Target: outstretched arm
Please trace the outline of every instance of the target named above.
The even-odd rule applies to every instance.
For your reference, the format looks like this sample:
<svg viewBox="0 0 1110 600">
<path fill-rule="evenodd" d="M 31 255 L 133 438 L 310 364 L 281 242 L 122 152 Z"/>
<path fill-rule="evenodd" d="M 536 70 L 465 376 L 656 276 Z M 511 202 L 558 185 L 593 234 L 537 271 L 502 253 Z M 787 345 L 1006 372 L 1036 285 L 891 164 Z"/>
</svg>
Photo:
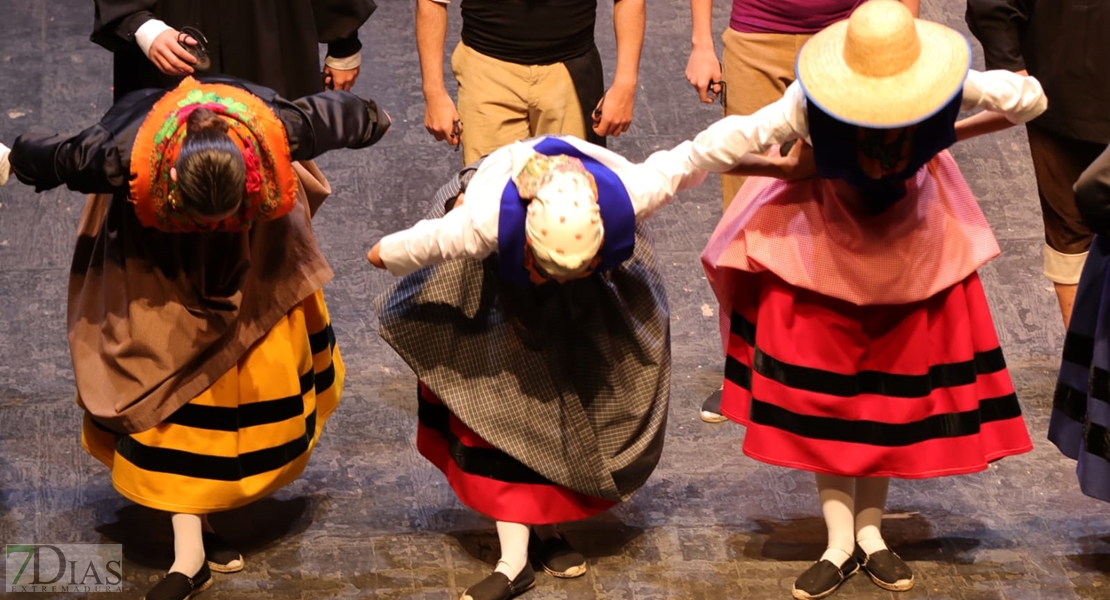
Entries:
<svg viewBox="0 0 1110 600">
<path fill-rule="evenodd" d="M 468 193 L 467 201 L 455 207 L 442 218 L 422 220 L 411 228 L 386 236 L 373 247 L 368 255 L 369 260 L 375 267 L 387 269 L 394 276 L 404 276 L 421 268 L 460 258 L 484 258 L 497 250 L 498 207 L 499 196 L 489 196 L 479 200 Z"/>
<path fill-rule="evenodd" d="M 64 184 L 72 190 L 84 193 L 113 193 L 128 190 L 129 184 L 128 166 L 113 134 L 99 123 L 75 136 L 67 138 L 60 135 L 45 137 L 20 136 L 14 143 L 9 157 L 12 172 L 22 183 L 33 186 L 39 192 L 55 188 Z"/>
<path fill-rule="evenodd" d="M 1110 146 L 1081 174 L 1074 188 L 1077 206 L 1085 224 L 1098 234 L 1103 235 L 1110 231 Z"/>
<path fill-rule="evenodd" d="M 729 116 L 718 121 L 695 137 L 691 151 L 691 159 L 697 167 L 716 173 L 728 173 L 741 164 L 747 154 L 764 152 L 773 146 L 795 139 L 808 137 L 808 123 L 805 111 L 805 100 L 804 93 L 799 83 L 795 82 L 788 87 L 783 98 L 748 116 Z"/>
<path fill-rule="evenodd" d="M 277 114 L 286 126 L 292 157 L 295 161 L 308 160 L 319 156 L 329 151 L 343 148 L 354 149 L 365 148 L 379 141 L 389 129 L 391 121 L 387 113 L 372 100 L 367 100 L 348 92 L 335 90 L 308 96 L 293 102 L 278 98 L 274 101 Z"/>
<path fill-rule="evenodd" d="M 982 109 L 981 112 L 961 120 L 955 124 L 957 139 L 961 140 L 1005 129 L 1017 124 L 1023 124 L 1037 117 L 1047 109 L 1048 101 L 1040 84 L 1035 78 L 1024 74 L 1000 70 L 982 72 L 971 70 L 964 84 L 962 109 L 968 111 Z"/>
</svg>

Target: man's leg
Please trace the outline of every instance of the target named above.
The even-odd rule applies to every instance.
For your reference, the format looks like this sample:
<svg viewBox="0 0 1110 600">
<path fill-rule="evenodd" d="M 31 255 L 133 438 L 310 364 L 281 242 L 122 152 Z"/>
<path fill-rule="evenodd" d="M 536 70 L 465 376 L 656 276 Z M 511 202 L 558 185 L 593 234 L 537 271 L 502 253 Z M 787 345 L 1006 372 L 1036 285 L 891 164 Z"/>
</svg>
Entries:
<svg viewBox="0 0 1110 600">
<path fill-rule="evenodd" d="M 530 135 L 558 134 L 569 135 L 585 139 L 586 135 L 586 125 L 574 82 L 564 64 L 558 64 L 528 67 L 532 70 L 532 80 L 528 90 Z"/>
<path fill-rule="evenodd" d="M 1027 129 L 1045 227 L 1044 274 L 1054 285 L 1065 328 L 1069 322 L 1080 275 L 1093 234 L 1083 223 L 1077 209 L 1072 188 L 1081 173 L 1105 148 L 1101 145 L 1068 138 L 1031 125 Z"/>
<path fill-rule="evenodd" d="M 452 54 L 451 65 L 458 84 L 458 99 L 457 108 L 462 127 L 463 164 L 468 165 L 482 157 L 506 145 L 529 137 L 528 108 L 525 96 L 530 67 L 501 61 L 477 52 L 460 42 Z"/>
</svg>

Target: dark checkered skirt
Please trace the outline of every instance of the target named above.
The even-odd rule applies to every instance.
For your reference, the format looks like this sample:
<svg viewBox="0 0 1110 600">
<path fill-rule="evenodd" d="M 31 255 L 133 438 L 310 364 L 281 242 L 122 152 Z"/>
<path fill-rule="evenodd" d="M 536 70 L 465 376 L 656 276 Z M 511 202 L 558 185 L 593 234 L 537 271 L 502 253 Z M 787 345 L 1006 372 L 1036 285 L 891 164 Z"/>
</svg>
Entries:
<svg viewBox="0 0 1110 600">
<path fill-rule="evenodd" d="M 568 283 L 522 288 L 505 282 L 497 275 L 497 255 L 484 260 L 457 260 L 418 271 L 406 277 L 377 299 L 381 334 L 415 372 L 430 393 L 480 439 L 471 444 L 433 402 L 420 402 L 421 426 L 444 436 L 453 470 L 503 483 L 558 485 L 594 499 L 613 502 L 626 501 L 652 474 L 662 451 L 669 396 L 671 366 L 668 304 L 648 232 L 639 224 L 634 255 L 618 269 Z M 458 181 L 454 179 L 437 194 L 435 216 L 443 214 L 443 202 L 458 194 Z"/>
</svg>

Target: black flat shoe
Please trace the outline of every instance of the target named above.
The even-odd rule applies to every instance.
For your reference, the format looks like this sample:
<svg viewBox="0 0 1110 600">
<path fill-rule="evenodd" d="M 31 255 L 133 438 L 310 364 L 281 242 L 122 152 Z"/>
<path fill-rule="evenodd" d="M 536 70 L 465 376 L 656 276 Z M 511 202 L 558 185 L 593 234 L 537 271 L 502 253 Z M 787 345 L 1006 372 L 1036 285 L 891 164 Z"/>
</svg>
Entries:
<svg viewBox="0 0 1110 600">
<path fill-rule="evenodd" d="M 245 561 L 241 554 L 215 533 L 204 532 L 202 536 L 206 562 L 212 571 L 223 573 L 234 573 L 243 570 Z"/>
<path fill-rule="evenodd" d="M 723 388 L 715 391 L 707 397 L 703 403 L 700 414 L 701 420 L 708 423 L 721 423 L 729 419 L 721 413 L 721 407 Z"/>
<path fill-rule="evenodd" d="M 585 574 L 587 570 L 587 565 L 585 557 L 577 551 L 561 536 L 553 538 L 542 540 L 533 532 L 529 540 L 529 556 L 541 566 L 546 573 L 558 578 L 576 578 Z"/>
<path fill-rule="evenodd" d="M 839 568 L 827 560 L 821 560 L 815 563 L 796 580 L 792 592 L 793 598 L 800 600 L 816 600 L 827 597 L 837 590 L 842 583 L 859 570 L 859 564 L 853 555 Z"/>
<path fill-rule="evenodd" d="M 478 583 L 468 587 L 461 597 L 461 600 L 509 600 L 531 589 L 535 584 L 535 573 L 531 566 L 526 564 L 521 572 L 514 580 L 510 581 L 506 575 L 496 571 Z"/>
<path fill-rule="evenodd" d="M 212 585 L 211 572 L 207 564 L 203 564 L 198 573 L 191 578 L 179 572 L 170 572 L 144 596 L 143 600 L 187 600 L 205 590 Z"/>
<path fill-rule="evenodd" d="M 899 556 L 889 549 L 885 549 L 868 555 L 857 545 L 856 552 L 856 558 L 875 584 L 886 590 L 893 591 L 908 591 L 914 586 L 914 576 L 912 570 Z"/>
</svg>

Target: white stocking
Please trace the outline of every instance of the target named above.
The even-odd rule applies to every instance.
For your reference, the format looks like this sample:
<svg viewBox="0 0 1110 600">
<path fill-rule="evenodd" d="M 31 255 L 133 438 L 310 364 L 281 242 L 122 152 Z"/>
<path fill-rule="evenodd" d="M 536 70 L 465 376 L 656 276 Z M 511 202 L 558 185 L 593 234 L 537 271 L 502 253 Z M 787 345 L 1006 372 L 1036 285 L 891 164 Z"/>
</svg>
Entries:
<svg viewBox="0 0 1110 600">
<path fill-rule="evenodd" d="M 205 557 L 202 538 L 202 520 L 199 514 L 173 514 L 171 519 L 174 533 L 174 553 L 175 559 L 169 570 L 171 572 L 178 572 L 190 577 L 195 576 L 200 570 L 204 563 Z"/>
<path fill-rule="evenodd" d="M 840 568 L 851 556 L 855 548 L 854 527 L 854 501 L 855 483 L 853 478 L 829 475 L 816 473 L 817 485 L 823 513 L 828 531 L 828 541 L 827 548 L 821 558 L 830 562 Z"/>
<path fill-rule="evenodd" d="M 528 559 L 527 555 L 529 535 L 529 526 L 522 524 L 497 521 L 496 525 L 501 549 L 501 557 L 494 571 L 504 573 L 510 580 L 514 580 L 526 566 Z"/>
<path fill-rule="evenodd" d="M 866 554 L 870 555 L 887 548 L 886 544 L 881 535 L 881 520 L 885 507 L 889 483 L 889 477 L 879 478 L 858 478 L 856 482 L 855 497 L 856 502 L 855 513 L 855 537 L 857 542 Z"/>
</svg>

